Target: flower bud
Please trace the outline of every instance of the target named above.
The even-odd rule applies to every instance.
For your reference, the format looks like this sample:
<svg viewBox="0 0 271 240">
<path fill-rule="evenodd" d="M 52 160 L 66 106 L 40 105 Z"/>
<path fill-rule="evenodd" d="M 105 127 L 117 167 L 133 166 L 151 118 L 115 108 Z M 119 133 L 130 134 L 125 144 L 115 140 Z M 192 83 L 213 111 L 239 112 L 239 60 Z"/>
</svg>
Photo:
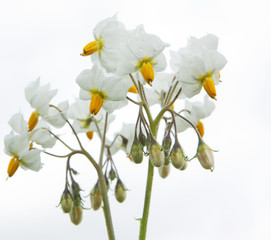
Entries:
<svg viewBox="0 0 271 240">
<path fill-rule="evenodd" d="M 70 213 L 72 211 L 74 203 L 73 202 L 72 196 L 69 190 L 66 188 L 63 193 L 61 197 L 61 207 L 64 213 Z"/>
<path fill-rule="evenodd" d="M 82 207 L 80 206 L 74 206 L 71 212 L 69 213 L 70 217 L 72 223 L 76 225 L 80 224 L 80 223 L 82 220 L 82 213 L 83 215 Z"/>
<path fill-rule="evenodd" d="M 143 145 L 141 146 L 146 146 L 148 142 L 147 138 L 140 129 L 139 136 L 138 136 L 140 143 Z"/>
<path fill-rule="evenodd" d="M 119 178 L 115 188 L 115 196 L 117 201 L 121 203 L 126 199 L 126 189 L 124 185 L 120 179 Z"/>
<path fill-rule="evenodd" d="M 168 164 L 169 165 L 164 165 L 160 167 L 159 167 L 158 171 L 159 169 L 159 173 L 162 178 L 165 178 L 169 175 L 170 171 L 170 165 Z"/>
<path fill-rule="evenodd" d="M 135 138 L 131 148 L 131 156 L 133 161 L 137 164 L 141 163 L 143 160 L 143 148 L 137 137 L 135 135 Z"/>
<path fill-rule="evenodd" d="M 187 165 L 187 161 L 184 161 L 184 164 L 182 168 L 179 169 L 182 170 L 182 171 L 186 169 L 188 164 Z"/>
<path fill-rule="evenodd" d="M 201 140 L 200 141 L 198 145 L 197 153 L 197 157 L 203 168 L 208 169 L 210 169 L 212 172 L 214 168 L 214 158 L 212 150 Z"/>
<path fill-rule="evenodd" d="M 170 158 L 171 156 L 171 161 L 174 167 L 178 169 L 182 168 L 184 166 L 185 162 L 185 157 L 182 149 L 178 141 L 176 141 L 171 151 Z"/>
<path fill-rule="evenodd" d="M 112 167 L 111 170 L 109 172 L 108 176 L 111 181 L 113 181 L 116 177 L 116 173 Z"/>
<path fill-rule="evenodd" d="M 170 132 L 168 132 L 164 138 L 162 144 L 162 146 L 165 152 L 169 152 L 171 147 L 172 141 L 170 136 Z"/>
<path fill-rule="evenodd" d="M 90 194 L 91 205 L 92 209 L 96 211 L 97 210 L 101 207 L 102 201 L 101 191 L 97 181 Z"/>
<path fill-rule="evenodd" d="M 72 186 L 72 190 L 73 200 L 74 206 L 79 207 L 77 206 L 81 206 L 81 199 L 80 192 L 81 190 L 79 184 L 74 181 L 73 180 Z"/>
<path fill-rule="evenodd" d="M 158 144 L 154 138 L 152 138 L 151 141 L 150 148 L 149 146 L 149 151 L 150 161 L 152 162 L 153 166 L 157 167 L 161 167 L 164 163 L 165 160 L 164 153 L 161 146 Z"/>
</svg>

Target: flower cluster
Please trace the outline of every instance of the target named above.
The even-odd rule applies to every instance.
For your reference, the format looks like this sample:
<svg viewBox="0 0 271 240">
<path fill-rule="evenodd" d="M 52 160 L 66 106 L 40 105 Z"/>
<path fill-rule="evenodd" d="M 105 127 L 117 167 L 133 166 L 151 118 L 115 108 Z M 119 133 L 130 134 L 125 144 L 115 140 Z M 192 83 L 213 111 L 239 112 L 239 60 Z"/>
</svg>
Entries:
<svg viewBox="0 0 271 240">
<path fill-rule="evenodd" d="M 182 47 L 177 51 L 171 51 L 170 64 L 173 72 L 164 72 L 168 63 L 163 52 L 170 46 L 157 36 L 145 32 L 143 25 L 139 25 L 135 29 L 127 30 L 124 25 L 114 16 L 101 21 L 94 29 L 92 41 L 83 48 L 82 56 L 91 56 L 92 64 L 91 68 L 83 70 L 76 78 L 76 82 L 80 88 L 79 96 L 70 104 L 66 100 L 54 106 L 51 102 L 57 91 L 51 90 L 49 84 L 41 85 L 40 78 L 32 82 L 25 88 L 26 99 L 33 109 L 28 122 L 20 112 L 12 116 L 9 122 L 12 130 L 4 139 L 5 151 L 11 158 L 8 167 L 8 176 L 12 177 L 20 165 L 24 169 L 39 171 L 42 166 L 40 154 L 44 154 L 67 159 L 66 182 L 60 203 L 64 213 L 69 213 L 72 222 L 77 225 L 81 222 L 84 205 L 80 194 L 81 189 L 76 180 L 77 171 L 70 166 L 70 159 L 76 154 L 84 155 L 92 164 L 96 170 L 98 178 L 90 193 L 90 202 L 92 210 L 98 210 L 103 203 L 110 240 L 114 239 L 107 193 L 113 184 L 117 201 L 122 202 L 126 199 L 126 188 L 117 170 L 117 163 L 113 160 L 114 156 L 119 150 L 123 150 L 128 158 L 134 163 L 139 164 L 147 158 L 149 159 L 149 171 L 156 167 L 161 177 L 165 178 L 169 175 L 171 164 L 175 168 L 182 171 L 187 169 L 189 160 L 197 158 L 204 169 L 214 170 L 214 161 L 213 150 L 203 141 L 204 129 L 202 119 L 209 117 L 215 108 L 214 100 L 217 96 L 216 87 L 220 81 L 220 72 L 227 62 L 224 56 L 217 51 L 218 39 L 215 35 L 209 34 L 201 38 L 190 37 L 186 47 Z M 107 135 L 109 124 L 114 121 L 116 110 L 125 107 L 129 104 L 134 104 L 138 106 L 138 116 L 133 123 L 123 123 L 122 129 L 114 134 L 113 138 Z M 178 139 L 179 135 L 188 128 L 194 128 L 198 141 L 195 157 L 187 156 Z M 95 159 L 82 144 L 80 134 L 84 133 L 90 141 L 95 131 L 101 141 L 100 159 Z M 76 149 L 70 146 L 63 140 L 61 135 L 54 133 L 55 128 L 61 128 L 65 125 L 69 126 L 80 148 Z M 63 144 L 70 152 L 65 155 L 58 155 L 50 153 L 47 149 L 53 147 L 57 141 Z M 165 123 L 164 134 L 162 139 L 157 138 L 161 121 Z M 158 114 L 153 118 L 152 106 L 158 104 L 160 107 Z M 147 186 L 146 195 L 146 202 L 150 201 Z M 197 101 L 191 100 L 195 95 L 199 95 Z M 144 218 L 141 224 L 147 224 Z M 199 94 L 204 87 L 205 92 Z"/>
</svg>

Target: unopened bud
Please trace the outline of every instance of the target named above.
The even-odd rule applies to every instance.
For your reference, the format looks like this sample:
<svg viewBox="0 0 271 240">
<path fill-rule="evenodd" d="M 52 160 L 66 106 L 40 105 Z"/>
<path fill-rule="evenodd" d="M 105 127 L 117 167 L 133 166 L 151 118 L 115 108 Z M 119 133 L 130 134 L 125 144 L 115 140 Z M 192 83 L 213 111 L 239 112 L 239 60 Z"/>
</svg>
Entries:
<svg viewBox="0 0 271 240">
<path fill-rule="evenodd" d="M 115 190 L 115 196 L 117 201 L 121 203 L 126 199 L 126 189 L 124 185 L 120 179 L 119 179 L 116 185 Z"/>
<path fill-rule="evenodd" d="M 185 162 L 185 157 L 182 149 L 178 141 L 176 141 L 171 151 L 170 158 L 171 156 L 171 161 L 174 167 L 178 169 L 182 168 L 184 166 Z"/>
<path fill-rule="evenodd" d="M 139 136 L 138 136 L 140 143 L 143 145 L 141 146 L 146 146 L 148 142 L 147 139 L 147 138 L 140 129 Z"/>
<path fill-rule="evenodd" d="M 166 165 L 164 165 L 158 169 L 159 171 L 160 176 L 163 178 L 165 178 L 169 175 L 170 171 L 170 164 Z"/>
<path fill-rule="evenodd" d="M 137 137 L 135 135 L 135 138 L 131 148 L 131 156 L 133 161 L 137 164 L 141 163 L 143 160 L 143 148 Z"/>
<path fill-rule="evenodd" d="M 97 181 L 90 194 L 91 205 L 92 209 L 96 211 L 97 210 L 101 207 L 102 201 L 101 191 Z"/>
<path fill-rule="evenodd" d="M 165 160 L 164 153 L 161 146 L 157 143 L 155 139 L 152 139 L 152 142 L 150 146 L 149 152 L 150 156 L 150 160 L 155 167 L 159 167 L 163 166 Z"/>
<path fill-rule="evenodd" d="M 70 192 L 70 191 L 66 188 L 63 193 L 61 197 L 61 207 L 64 213 L 70 213 L 72 211 L 74 203 L 73 205 L 73 201 L 72 196 Z"/>
<path fill-rule="evenodd" d="M 113 181 L 116 177 L 116 171 L 115 173 L 114 169 L 110 168 L 112 169 L 110 170 L 108 175 L 110 180 Z"/>
<path fill-rule="evenodd" d="M 82 212 L 82 207 L 80 206 L 74 206 L 71 212 L 69 213 L 70 217 L 72 223 L 76 225 L 79 225 L 82 220 L 83 210 Z"/>
<path fill-rule="evenodd" d="M 74 206 L 79 207 L 77 206 L 81 206 L 81 199 L 80 192 L 81 190 L 79 185 L 77 185 L 79 184 L 73 181 L 72 186 L 72 191 Z"/>
<path fill-rule="evenodd" d="M 186 169 L 188 164 L 187 165 L 187 161 L 184 161 L 184 164 L 182 168 L 179 169 L 182 170 L 182 171 Z"/>
<path fill-rule="evenodd" d="M 214 168 L 214 158 L 212 150 L 201 140 L 200 140 L 197 151 L 197 157 L 201 164 L 203 168 L 208 169 L 210 169 L 212 172 Z"/>
<path fill-rule="evenodd" d="M 168 132 L 164 138 L 162 144 L 162 146 L 165 152 L 169 152 L 171 147 L 172 141 L 170 136 L 170 132 Z"/>
</svg>

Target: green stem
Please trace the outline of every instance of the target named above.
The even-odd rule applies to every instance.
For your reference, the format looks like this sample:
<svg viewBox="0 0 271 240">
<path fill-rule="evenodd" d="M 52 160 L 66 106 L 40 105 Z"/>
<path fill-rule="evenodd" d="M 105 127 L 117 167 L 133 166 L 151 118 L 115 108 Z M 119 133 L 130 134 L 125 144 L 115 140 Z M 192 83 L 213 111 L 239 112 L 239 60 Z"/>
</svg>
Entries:
<svg viewBox="0 0 271 240">
<path fill-rule="evenodd" d="M 153 178 L 154 171 L 154 167 L 149 159 L 148 171 L 146 187 L 145 192 L 145 196 L 143 213 L 142 218 L 140 222 L 140 227 L 139 240 L 146 240 L 147 226 L 148 221 L 150 204 L 152 188 Z M 153 121 L 150 125 L 152 132 L 153 136 L 156 137 L 157 135 L 159 123 L 159 121 L 158 120 L 156 125 Z"/>
</svg>

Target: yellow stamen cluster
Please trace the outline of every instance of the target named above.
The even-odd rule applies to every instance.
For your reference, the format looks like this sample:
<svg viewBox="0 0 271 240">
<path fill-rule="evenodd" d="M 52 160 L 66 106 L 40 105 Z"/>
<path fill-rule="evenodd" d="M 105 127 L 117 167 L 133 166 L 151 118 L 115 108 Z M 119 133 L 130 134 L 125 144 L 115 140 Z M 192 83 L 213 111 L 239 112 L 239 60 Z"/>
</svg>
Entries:
<svg viewBox="0 0 271 240">
<path fill-rule="evenodd" d="M 28 122 L 28 127 L 31 132 L 33 129 L 34 129 L 38 122 L 39 114 L 37 111 L 34 111 L 31 115 Z"/>
<path fill-rule="evenodd" d="M 149 63 L 143 63 L 142 67 L 141 68 L 141 73 L 145 81 L 150 85 L 152 85 L 152 81 L 154 80 L 154 72 L 151 64 Z"/>
<path fill-rule="evenodd" d="M 93 136 L 93 131 L 88 131 L 86 134 L 88 138 L 88 139 L 92 140 Z"/>
<path fill-rule="evenodd" d="M 204 82 L 203 86 L 204 88 L 207 93 L 211 98 L 216 99 L 216 90 L 214 82 L 212 78 L 207 77 Z"/>
<path fill-rule="evenodd" d="M 138 93 L 136 87 L 134 85 L 128 89 L 128 92 L 132 93 L 136 93 L 137 94 Z"/>
<path fill-rule="evenodd" d="M 103 104 L 103 99 L 99 93 L 94 93 L 96 94 L 92 94 L 92 96 L 89 109 L 91 114 L 92 114 L 96 115 L 100 110 Z"/>
<path fill-rule="evenodd" d="M 18 168 L 19 166 L 19 162 L 17 157 L 14 157 L 10 160 L 7 171 L 9 177 L 12 177 Z"/>
<path fill-rule="evenodd" d="M 201 136 L 202 138 L 204 134 L 204 126 L 202 122 L 200 121 L 198 121 L 196 127 Z"/>
<path fill-rule="evenodd" d="M 97 38 L 97 40 L 95 41 L 93 41 L 89 43 L 83 48 L 83 52 L 79 55 L 83 56 L 87 56 L 91 55 L 97 51 L 99 51 L 101 53 L 103 45 L 103 40 L 101 38 Z"/>
</svg>

